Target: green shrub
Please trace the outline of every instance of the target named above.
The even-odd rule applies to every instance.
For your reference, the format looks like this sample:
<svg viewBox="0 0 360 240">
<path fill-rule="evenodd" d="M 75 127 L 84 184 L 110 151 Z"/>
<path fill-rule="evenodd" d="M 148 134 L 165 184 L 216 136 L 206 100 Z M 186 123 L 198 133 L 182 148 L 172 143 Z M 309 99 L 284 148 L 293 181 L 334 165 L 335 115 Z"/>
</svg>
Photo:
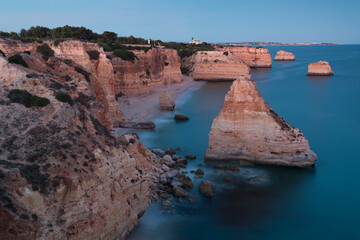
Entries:
<svg viewBox="0 0 360 240">
<path fill-rule="evenodd" d="M 0 56 L 6 57 L 4 52 L 1 50 L 0 51 Z"/>
<path fill-rule="evenodd" d="M 228 56 L 229 53 L 227 52 L 222 53 L 227 56 Z"/>
<path fill-rule="evenodd" d="M 48 44 L 44 43 L 46 44 L 43 44 L 38 46 L 36 52 L 37 50 L 37 52 L 42 54 L 42 58 L 46 61 L 51 57 L 55 56 L 54 55 L 54 51 L 50 48 Z"/>
<path fill-rule="evenodd" d="M 73 105 L 73 101 L 70 95 L 66 93 L 59 91 L 61 92 L 56 93 L 55 97 L 58 101 L 65 102 L 71 105 L 71 106 Z"/>
<path fill-rule="evenodd" d="M 73 68 L 76 70 L 76 71 L 84 76 L 87 82 L 90 82 L 90 79 L 91 73 L 90 73 L 85 70 L 81 68 L 76 66 L 76 67 Z"/>
<path fill-rule="evenodd" d="M 122 59 L 126 61 L 132 61 L 132 62 L 136 59 L 137 59 L 136 55 L 132 52 L 126 50 L 120 49 L 113 51 L 113 53 L 114 55 L 121 58 Z"/>
<path fill-rule="evenodd" d="M 92 51 L 87 51 L 88 54 L 91 60 L 99 60 L 99 54 L 101 54 L 97 51 L 96 50 Z"/>
<path fill-rule="evenodd" d="M 17 89 L 14 89 L 9 92 L 8 97 L 12 103 L 17 103 L 22 104 L 26 107 L 28 108 L 32 106 L 42 107 L 47 105 L 51 102 L 46 98 L 44 98 L 33 95 L 28 92 L 29 91 Z"/>
<path fill-rule="evenodd" d="M 25 178 L 28 182 L 28 183 L 32 185 L 33 190 L 38 190 L 36 189 L 40 188 L 40 192 L 44 194 L 46 192 L 48 185 L 48 181 L 49 175 L 47 174 L 43 174 L 41 173 L 39 165 L 35 164 L 21 166 L 20 171 L 21 176 Z"/>
<path fill-rule="evenodd" d="M 22 56 L 18 54 L 15 55 L 8 58 L 8 62 L 11 63 L 18 64 L 24 66 L 24 67 L 28 68 L 28 67 L 27 63 L 23 60 Z"/>
<path fill-rule="evenodd" d="M 46 106 L 46 105 L 50 104 L 50 101 L 46 98 L 44 98 L 33 95 L 31 98 L 31 106 L 42 107 Z"/>
<path fill-rule="evenodd" d="M 29 51 L 25 51 L 23 52 L 29 55 L 31 55 L 31 52 Z"/>
</svg>

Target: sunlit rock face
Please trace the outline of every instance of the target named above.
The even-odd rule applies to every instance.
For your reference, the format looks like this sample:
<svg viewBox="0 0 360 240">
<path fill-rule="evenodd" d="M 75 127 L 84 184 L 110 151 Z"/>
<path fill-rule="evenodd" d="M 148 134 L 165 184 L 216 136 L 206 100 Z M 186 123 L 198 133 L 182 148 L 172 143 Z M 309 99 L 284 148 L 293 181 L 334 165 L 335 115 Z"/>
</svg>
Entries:
<svg viewBox="0 0 360 240">
<path fill-rule="evenodd" d="M 282 118 L 275 113 L 263 99 L 257 89 L 255 82 L 248 77 L 242 77 L 233 82 L 230 90 L 225 97 L 225 102 L 218 116 L 214 119 L 209 136 L 209 146 L 205 157 L 206 161 L 246 160 L 255 163 L 302 167 L 306 167 L 313 166 L 318 157 L 310 150 L 309 145 L 302 132 L 298 129 L 293 127 Z"/>
<path fill-rule="evenodd" d="M 310 76 L 331 76 L 335 73 L 333 73 L 330 66 L 328 62 L 324 61 L 320 61 L 315 63 L 310 63 L 308 66 L 308 71 L 307 75 Z"/>
<path fill-rule="evenodd" d="M 133 61 L 127 60 L 126 61 L 116 56 L 109 52 L 107 53 L 114 67 L 115 75 L 115 91 L 117 94 L 122 93 L 128 96 L 136 96 L 149 94 L 154 89 L 165 85 L 182 82 L 184 78 L 180 70 L 180 59 L 176 50 L 161 48 L 152 48 L 147 51 L 141 50 L 131 50 L 136 56 Z"/>
<path fill-rule="evenodd" d="M 29 68 L 9 63 L 5 58 L 0 57 L 0 180 L 0 239 L 122 239 L 135 226 L 147 207 L 149 200 L 149 178 L 152 173 L 152 167 L 156 157 L 139 142 L 136 135 L 129 135 L 120 142 L 112 135 L 98 117 L 103 110 L 103 106 L 94 92 L 100 90 L 91 86 L 91 81 L 100 81 L 108 76 L 110 65 L 101 58 L 96 62 L 82 61 L 80 57 L 73 58 L 85 65 L 90 64 L 88 69 L 93 75 L 89 83 L 84 79 L 67 70 L 70 66 L 59 59 L 53 58 L 43 63 L 45 67 L 40 71 L 30 68 L 30 64 L 37 56 L 25 56 L 23 57 L 29 64 Z M 33 95 L 49 99 L 50 103 L 43 107 L 26 107 L 22 104 L 11 102 L 7 95 L 13 89 L 26 90 Z M 67 91 L 73 100 L 73 104 L 58 101 L 54 96 L 59 90 Z M 62 74 L 63 70 L 69 77 L 64 79 Z M 61 54 L 67 52 L 64 45 Z M 89 84 L 81 85 L 82 81 Z"/>
<path fill-rule="evenodd" d="M 274 59 L 276 61 L 294 61 L 295 59 L 295 55 L 293 53 L 284 51 L 283 50 L 279 50 L 281 51 L 278 51 Z"/>
<path fill-rule="evenodd" d="M 250 70 L 248 66 L 240 60 L 233 54 L 221 51 L 198 51 L 187 60 L 189 65 L 190 75 L 196 80 L 218 81 L 225 80 L 234 80 L 242 76 L 249 76 Z"/>
<path fill-rule="evenodd" d="M 249 67 L 256 68 L 256 67 L 263 68 L 267 68 L 272 66 L 272 61 L 271 56 L 268 50 L 268 49 L 260 47 L 235 46 L 231 46 L 229 47 L 225 47 L 221 48 L 222 51 L 232 53 L 237 56 L 240 60 L 247 64 Z"/>
</svg>

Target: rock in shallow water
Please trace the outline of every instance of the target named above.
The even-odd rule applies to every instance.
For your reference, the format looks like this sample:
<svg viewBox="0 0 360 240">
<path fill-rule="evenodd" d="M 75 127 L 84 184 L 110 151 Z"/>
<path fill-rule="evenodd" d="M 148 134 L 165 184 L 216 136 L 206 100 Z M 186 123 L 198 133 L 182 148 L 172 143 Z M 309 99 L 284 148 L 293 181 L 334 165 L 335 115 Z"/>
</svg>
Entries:
<svg viewBox="0 0 360 240">
<path fill-rule="evenodd" d="M 201 182 L 199 186 L 199 191 L 202 195 L 206 197 L 210 197 L 213 196 L 213 193 L 215 189 L 215 184 L 214 184 L 211 182 L 207 180 L 205 180 Z"/>
<path fill-rule="evenodd" d="M 188 120 L 190 119 L 186 116 L 181 114 L 175 114 L 174 117 L 175 120 Z"/>
</svg>

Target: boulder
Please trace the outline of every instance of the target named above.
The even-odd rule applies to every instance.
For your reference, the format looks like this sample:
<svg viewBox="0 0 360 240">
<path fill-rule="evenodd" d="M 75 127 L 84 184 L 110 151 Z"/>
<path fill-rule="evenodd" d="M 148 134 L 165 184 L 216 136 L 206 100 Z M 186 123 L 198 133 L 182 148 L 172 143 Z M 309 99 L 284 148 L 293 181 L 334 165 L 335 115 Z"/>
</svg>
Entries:
<svg viewBox="0 0 360 240">
<path fill-rule="evenodd" d="M 188 159 L 196 159 L 196 155 L 194 154 L 188 154 L 184 156 Z"/>
<path fill-rule="evenodd" d="M 177 198 L 185 198 L 190 194 L 187 191 L 182 188 L 178 186 L 176 186 L 172 189 L 174 189 L 174 196 Z"/>
<path fill-rule="evenodd" d="M 174 117 L 175 120 L 188 120 L 190 119 L 186 116 L 181 114 L 175 114 Z"/>
<path fill-rule="evenodd" d="M 170 155 L 165 155 L 162 159 L 163 164 L 164 164 L 169 167 L 173 167 L 175 165 L 175 161 L 173 160 L 172 159 Z"/>
<path fill-rule="evenodd" d="M 172 98 L 165 92 L 160 96 L 159 97 L 160 109 L 162 110 L 169 111 L 173 111 L 175 107 L 175 104 Z"/>
<path fill-rule="evenodd" d="M 120 122 L 117 126 L 122 128 L 126 128 L 143 129 L 154 129 L 156 127 L 155 123 L 151 121 L 142 120 L 138 122 L 128 121 L 124 121 Z"/>
<path fill-rule="evenodd" d="M 171 149 L 173 148 L 168 147 L 165 153 L 172 156 L 173 155 L 176 153 L 175 150 Z"/>
<path fill-rule="evenodd" d="M 213 193 L 215 189 L 215 185 L 211 182 L 207 180 L 205 180 L 201 182 L 199 186 L 199 191 L 203 196 L 208 197 L 212 197 L 213 195 Z"/>
<path fill-rule="evenodd" d="M 156 148 L 158 149 L 152 149 L 151 152 L 155 154 L 157 157 L 161 157 L 165 156 L 165 152 L 163 150 Z"/>
<path fill-rule="evenodd" d="M 197 169 L 195 172 L 196 175 L 204 175 L 204 171 L 200 169 Z"/>
</svg>

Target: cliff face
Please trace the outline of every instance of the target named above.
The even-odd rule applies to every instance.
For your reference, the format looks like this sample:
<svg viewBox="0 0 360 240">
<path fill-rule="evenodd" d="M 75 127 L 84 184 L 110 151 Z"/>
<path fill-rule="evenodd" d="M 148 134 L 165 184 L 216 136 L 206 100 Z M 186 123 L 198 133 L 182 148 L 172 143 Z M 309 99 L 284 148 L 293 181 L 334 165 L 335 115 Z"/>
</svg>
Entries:
<svg viewBox="0 0 360 240">
<path fill-rule="evenodd" d="M 140 143 L 135 135 L 126 136 L 127 141 L 118 142 L 98 119 L 97 114 L 103 109 L 103 105 L 98 103 L 93 92 L 98 89 L 88 89 L 78 93 L 73 81 L 63 82 L 61 78 L 57 79 L 53 73 L 38 72 L 15 64 L 9 64 L 6 59 L 0 57 L 0 140 L 0 232 L 3 239 L 121 239 L 133 228 L 145 210 L 149 200 L 148 180 L 156 157 Z M 8 96 L 10 89 L 19 89 L 26 90 L 34 95 L 46 97 L 51 103 L 44 107 L 26 107 L 21 104 L 10 102 Z M 54 94 L 60 88 L 69 90 L 74 100 L 73 106 L 56 100 Z M 96 69 L 97 76 L 101 79 L 102 63 L 90 65 Z M 30 56 L 26 61 L 31 62 Z"/>
<path fill-rule="evenodd" d="M 263 99 L 257 89 L 255 82 L 246 77 L 242 77 L 234 82 L 225 98 L 225 102 L 218 116 L 214 119 L 209 136 L 209 147 L 204 158 L 208 161 L 227 160 L 245 160 L 257 163 L 289 166 L 304 167 L 313 166 L 317 157 L 309 148 L 309 144 L 300 130 L 293 127 L 273 111 Z"/>
<path fill-rule="evenodd" d="M 198 51 L 187 60 L 188 62 L 191 73 L 190 75 L 196 80 L 206 80 L 213 81 L 230 80 L 234 80 L 242 76 L 249 76 L 250 72 L 249 67 L 240 60 L 234 55 L 230 53 L 226 53 L 221 51 Z"/>
<path fill-rule="evenodd" d="M 135 50 L 131 51 L 136 55 L 135 61 L 125 61 L 120 58 L 108 53 L 115 70 L 115 92 L 125 94 L 129 96 L 146 95 L 153 89 L 164 85 L 183 82 L 184 78 L 180 71 L 180 59 L 176 51 L 172 49 L 154 48 L 146 52 L 142 50 Z"/>
<path fill-rule="evenodd" d="M 271 55 L 270 55 L 269 51 L 265 48 L 246 47 L 244 46 L 232 46 L 230 47 L 225 47 L 221 48 L 222 51 L 232 53 L 245 63 L 250 67 L 254 68 L 259 67 L 271 67 L 272 63 Z"/>
<path fill-rule="evenodd" d="M 310 63 L 308 66 L 308 71 L 307 75 L 312 76 L 332 76 L 333 74 L 333 73 L 330 66 L 328 62 L 324 61 L 320 61 L 315 63 Z"/>
<path fill-rule="evenodd" d="M 19 41 L 7 40 L 0 40 L 0 48 L 8 57 L 15 54 L 20 54 L 28 65 L 30 69 L 43 73 L 53 73 L 52 77 L 62 83 L 68 83 L 73 87 L 66 90 L 75 96 L 79 91 L 85 94 L 91 90 L 95 93 L 95 97 L 99 103 L 103 104 L 103 108 L 96 113 L 98 119 L 109 128 L 123 120 L 123 115 L 119 108 L 115 99 L 114 82 L 114 71 L 110 60 L 106 58 L 104 51 L 96 44 L 80 42 L 81 41 L 65 41 L 56 46 L 53 42 L 46 42 L 54 51 L 54 56 L 45 62 L 42 58 L 42 54 L 35 52 L 40 43 L 23 43 Z M 99 53 L 99 58 L 91 61 L 88 52 L 95 51 Z M 30 55 L 22 52 L 25 50 L 30 52 Z"/>
<path fill-rule="evenodd" d="M 274 59 L 276 61 L 294 61 L 295 59 L 295 55 L 290 52 L 286 52 L 286 51 L 281 50 L 279 51 L 278 51 Z"/>
</svg>

